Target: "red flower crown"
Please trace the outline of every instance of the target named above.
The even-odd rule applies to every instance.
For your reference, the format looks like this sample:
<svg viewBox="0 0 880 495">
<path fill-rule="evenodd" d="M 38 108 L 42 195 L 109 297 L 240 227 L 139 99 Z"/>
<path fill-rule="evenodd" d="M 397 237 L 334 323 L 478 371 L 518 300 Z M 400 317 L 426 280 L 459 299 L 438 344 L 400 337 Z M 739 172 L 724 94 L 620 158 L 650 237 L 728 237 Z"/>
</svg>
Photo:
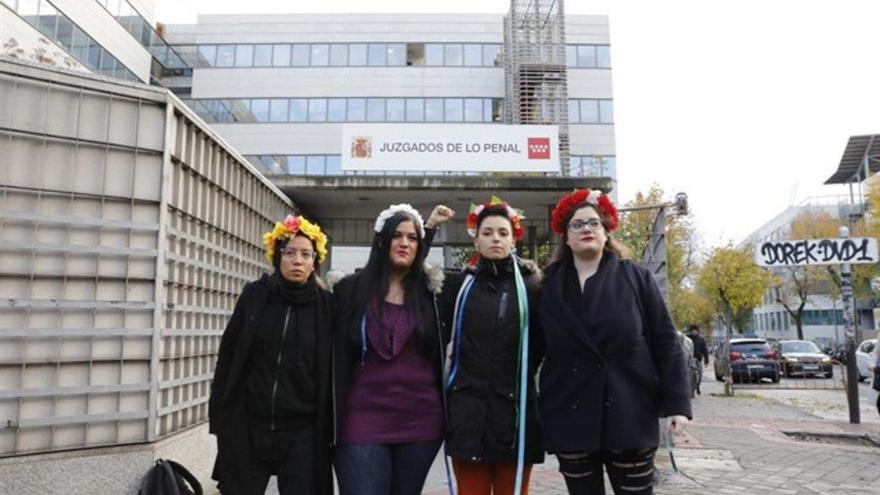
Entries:
<svg viewBox="0 0 880 495">
<path fill-rule="evenodd" d="M 601 209 L 610 220 L 608 231 L 614 231 L 617 227 L 619 223 L 618 213 L 616 208 L 609 197 L 600 191 L 592 191 L 589 189 L 579 189 L 561 198 L 552 212 L 551 219 L 551 227 L 553 231 L 559 235 L 564 234 L 567 229 L 566 218 L 572 210 L 578 205 L 586 202 L 597 208 Z"/>
</svg>

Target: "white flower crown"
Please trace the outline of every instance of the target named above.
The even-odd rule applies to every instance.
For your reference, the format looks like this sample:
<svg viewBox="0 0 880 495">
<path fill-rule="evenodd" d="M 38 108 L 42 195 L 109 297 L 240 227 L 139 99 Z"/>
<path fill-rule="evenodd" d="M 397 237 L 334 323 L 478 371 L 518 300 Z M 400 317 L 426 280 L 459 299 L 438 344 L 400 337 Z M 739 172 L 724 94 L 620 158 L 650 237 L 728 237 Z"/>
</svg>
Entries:
<svg viewBox="0 0 880 495">
<path fill-rule="evenodd" d="M 414 218 L 415 222 L 415 226 L 418 232 L 419 238 L 424 238 L 424 232 L 423 227 L 424 221 L 418 211 L 409 204 L 401 203 L 402 204 L 391 205 L 380 213 L 375 222 L 374 227 L 374 233 L 380 233 L 384 227 L 386 221 L 397 213 L 402 212 Z"/>
</svg>

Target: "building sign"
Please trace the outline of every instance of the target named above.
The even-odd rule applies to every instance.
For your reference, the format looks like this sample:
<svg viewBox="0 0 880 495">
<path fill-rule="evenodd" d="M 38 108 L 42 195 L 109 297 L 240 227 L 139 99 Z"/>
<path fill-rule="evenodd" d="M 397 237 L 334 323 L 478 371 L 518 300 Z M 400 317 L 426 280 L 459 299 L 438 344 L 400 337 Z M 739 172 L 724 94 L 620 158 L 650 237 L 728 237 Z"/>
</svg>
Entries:
<svg viewBox="0 0 880 495">
<path fill-rule="evenodd" d="M 877 263 L 880 259 L 878 255 L 878 244 L 876 238 L 833 238 L 828 239 L 772 241 L 757 244 L 755 248 L 755 260 L 758 265 L 768 267 L 823 265 L 849 263 L 854 264 Z"/>
<path fill-rule="evenodd" d="M 468 172 L 558 172 L 560 168 L 558 145 L 558 127 L 540 125 L 456 124 L 343 124 L 342 169 L 348 171 L 405 171 Z"/>
</svg>

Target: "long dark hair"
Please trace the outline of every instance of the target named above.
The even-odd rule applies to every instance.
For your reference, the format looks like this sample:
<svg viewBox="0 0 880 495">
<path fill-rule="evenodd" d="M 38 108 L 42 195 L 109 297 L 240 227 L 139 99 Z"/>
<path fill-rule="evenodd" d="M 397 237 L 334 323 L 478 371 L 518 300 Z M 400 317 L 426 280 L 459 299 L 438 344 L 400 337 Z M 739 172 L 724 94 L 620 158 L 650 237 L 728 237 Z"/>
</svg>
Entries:
<svg viewBox="0 0 880 495">
<path fill-rule="evenodd" d="M 371 303 L 376 305 L 381 318 L 385 299 L 389 292 L 391 271 L 389 256 L 393 236 L 399 224 L 408 221 L 412 222 L 418 233 L 421 226 L 417 225 L 417 220 L 404 212 L 397 212 L 386 221 L 381 231 L 374 236 L 368 261 L 359 273 L 355 301 L 350 314 L 345 315 L 348 320 L 355 319 L 359 322 L 353 327 L 354 331 L 351 336 L 353 343 L 360 340 L 359 323 Z M 427 255 L 427 250 L 423 239 L 419 237 L 413 263 L 403 282 L 405 307 L 411 318 L 419 322 L 426 311 L 424 307 L 424 293 L 427 289 L 427 276 L 424 270 L 424 262 Z M 429 330 L 418 324 L 417 334 L 428 350 L 431 342 L 427 335 Z"/>
<path fill-rule="evenodd" d="M 564 224 L 567 226 L 577 211 L 586 207 L 592 208 L 598 215 L 605 231 L 607 238 L 603 251 L 612 253 L 623 259 L 627 259 L 631 257 L 629 250 L 614 238 L 610 229 L 611 223 L 611 219 L 603 210 L 587 202 L 582 202 L 571 209 L 566 216 Z M 573 256 L 573 252 L 567 242 L 568 231 L 566 227 L 566 231 L 560 236 L 558 245 L 555 251 L 550 264 L 554 264 L 564 260 L 571 260 Z"/>
</svg>

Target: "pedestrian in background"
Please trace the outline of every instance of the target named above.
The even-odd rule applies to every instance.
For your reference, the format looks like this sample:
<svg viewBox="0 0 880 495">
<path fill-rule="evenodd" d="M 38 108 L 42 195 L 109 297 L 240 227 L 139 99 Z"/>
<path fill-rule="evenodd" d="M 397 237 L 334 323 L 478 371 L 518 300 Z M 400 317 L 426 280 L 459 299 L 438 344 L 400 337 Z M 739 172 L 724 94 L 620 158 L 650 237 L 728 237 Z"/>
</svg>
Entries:
<svg viewBox="0 0 880 495">
<path fill-rule="evenodd" d="M 699 326 L 692 324 L 688 326 L 688 335 L 693 343 L 693 355 L 697 362 L 701 362 L 707 367 L 709 363 L 709 350 L 705 338 L 701 335 Z"/>
<path fill-rule="evenodd" d="M 426 236 L 440 219 L 451 217 L 452 211 L 438 206 L 425 226 L 418 212 L 408 204 L 399 204 L 382 211 L 374 224 L 374 236 L 368 261 L 362 270 L 339 281 L 334 290 L 334 393 L 338 432 L 334 457 L 334 465 L 341 495 L 418 495 L 443 439 L 444 415 L 442 380 L 446 341 L 437 310 L 437 298 L 442 288 L 443 272 L 424 265 L 430 241 Z"/>
<path fill-rule="evenodd" d="M 451 456 L 459 495 L 512 495 L 516 493 L 527 494 L 531 466 L 544 460 L 540 439 L 535 376 L 543 352 L 536 308 L 541 271 L 535 263 L 520 259 L 513 254 L 516 241 L 523 237 L 522 213 L 494 196 L 489 202 L 471 208 L 466 224 L 479 252 L 464 271 L 448 275 L 443 292 L 443 319 L 452 330 L 451 362 L 447 386 L 448 420 L 446 430 L 446 454 Z"/>
<path fill-rule="evenodd" d="M 653 493 L 654 456 L 659 440 L 658 418 L 666 416 L 668 430 L 680 432 L 691 416 L 690 394 L 684 353 L 661 294 L 650 272 L 626 259 L 623 250 L 612 235 L 618 224 L 617 210 L 608 196 L 597 191 L 579 190 L 560 199 L 552 213 L 552 228 L 560 237 L 559 248 L 552 263 L 546 268 L 539 309 L 545 344 L 545 358 L 541 372 L 539 405 L 543 443 L 546 451 L 556 454 L 570 495 L 604 494 L 603 466 L 616 494 L 641 495 Z"/>
<path fill-rule="evenodd" d="M 280 495 L 327 495 L 333 492 L 330 456 L 330 434 L 332 411 L 330 397 L 331 314 L 330 297 L 315 273 L 327 255 L 327 238 L 320 228 L 303 217 L 290 215 L 264 235 L 267 256 L 275 271 L 245 286 L 222 337 L 209 400 L 209 431 L 217 436 L 217 454 L 213 474 L 222 495 L 258 495 L 265 492 L 270 476 L 276 475 Z"/>
</svg>

